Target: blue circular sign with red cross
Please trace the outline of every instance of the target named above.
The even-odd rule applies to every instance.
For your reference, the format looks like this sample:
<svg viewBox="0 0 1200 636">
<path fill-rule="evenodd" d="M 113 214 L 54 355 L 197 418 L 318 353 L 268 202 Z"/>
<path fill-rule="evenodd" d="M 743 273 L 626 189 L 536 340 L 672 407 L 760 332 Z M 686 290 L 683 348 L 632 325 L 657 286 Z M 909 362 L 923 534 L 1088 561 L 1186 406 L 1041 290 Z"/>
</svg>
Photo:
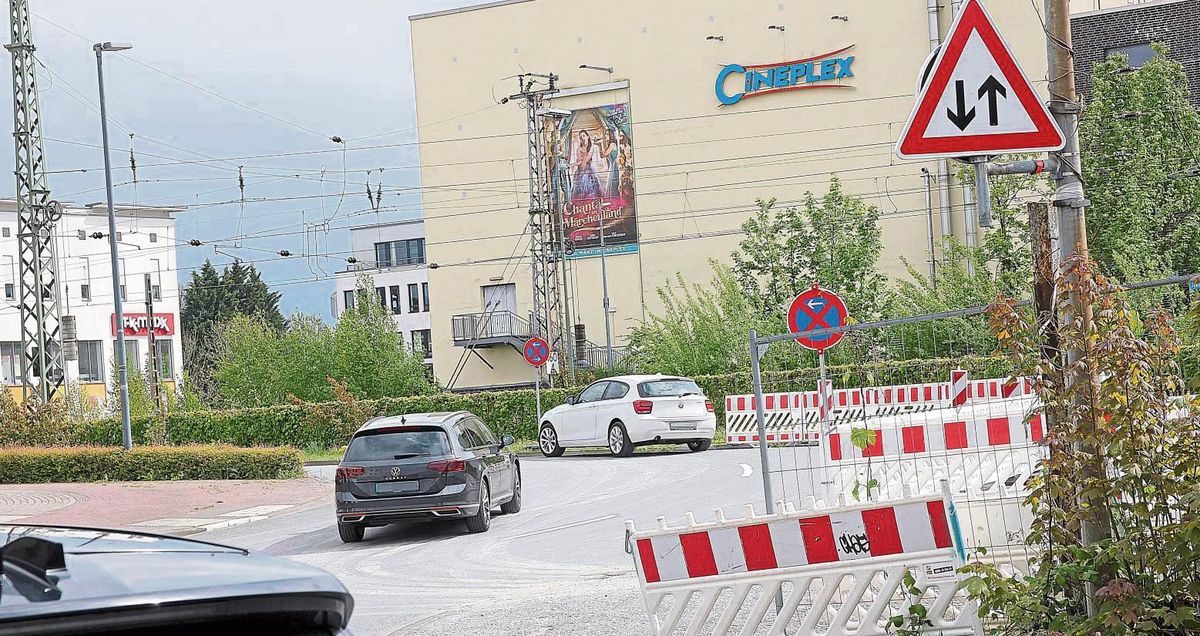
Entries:
<svg viewBox="0 0 1200 636">
<path fill-rule="evenodd" d="M 550 352 L 548 344 L 543 338 L 537 337 L 533 337 L 526 341 L 522 349 L 525 360 L 531 365 L 535 367 L 541 366 L 547 362 L 549 358 Z"/>
<path fill-rule="evenodd" d="M 790 333 L 800 333 L 813 330 L 846 326 L 849 316 L 845 303 L 837 294 L 814 285 L 811 289 L 801 293 L 793 300 L 789 309 L 787 322 Z M 803 347 L 820 352 L 838 343 L 844 337 L 844 332 L 799 337 L 795 340 Z"/>
</svg>

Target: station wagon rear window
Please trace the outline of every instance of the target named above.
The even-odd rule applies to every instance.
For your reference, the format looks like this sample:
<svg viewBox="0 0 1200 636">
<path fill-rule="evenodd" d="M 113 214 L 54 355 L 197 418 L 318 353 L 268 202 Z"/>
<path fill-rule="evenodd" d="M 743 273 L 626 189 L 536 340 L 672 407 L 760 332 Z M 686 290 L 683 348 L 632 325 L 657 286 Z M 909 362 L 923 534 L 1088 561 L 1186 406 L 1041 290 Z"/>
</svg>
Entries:
<svg viewBox="0 0 1200 636">
<path fill-rule="evenodd" d="M 675 378 L 669 379 L 647 381 L 638 384 L 638 393 L 642 398 L 665 397 L 678 397 L 686 394 L 703 395 L 702 389 L 692 380 Z"/>
<path fill-rule="evenodd" d="M 366 431 L 353 438 L 345 454 L 345 461 L 389 461 L 397 458 L 427 456 L 441 456 L 451 454 L 450 445 L 445 431 L 439 427 L 408 427 L 401 429 L 384 429 L 379 432 Z"/>
</svg>

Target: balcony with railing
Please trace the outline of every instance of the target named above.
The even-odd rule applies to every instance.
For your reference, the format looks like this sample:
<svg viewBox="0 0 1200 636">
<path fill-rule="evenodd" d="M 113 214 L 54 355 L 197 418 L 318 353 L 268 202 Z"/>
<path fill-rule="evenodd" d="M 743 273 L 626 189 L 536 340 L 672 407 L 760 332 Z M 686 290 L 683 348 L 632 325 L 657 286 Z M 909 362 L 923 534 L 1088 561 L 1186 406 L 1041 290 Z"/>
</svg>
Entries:
<svg viewBox="0 0 1200 636">
<path fill-rule="evenodd" d="M 531 334 L 530 322 L 510 311 L 494 311 L 452 315 L 452 333 L 455 346 L 468 347 L 487 347 L 506 344 L 520 349 Z"/>
</svg>

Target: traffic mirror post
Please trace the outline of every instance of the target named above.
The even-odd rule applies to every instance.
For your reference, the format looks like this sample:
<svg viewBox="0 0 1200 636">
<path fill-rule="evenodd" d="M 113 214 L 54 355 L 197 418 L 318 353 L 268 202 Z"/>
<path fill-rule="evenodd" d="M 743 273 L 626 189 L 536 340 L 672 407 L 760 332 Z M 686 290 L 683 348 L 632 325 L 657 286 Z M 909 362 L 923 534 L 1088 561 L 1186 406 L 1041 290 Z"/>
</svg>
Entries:
<svg viewBox="0 0 1200 636">
<path fill-rule="evenodd" d="M 990 193 L 988 162 L 988 156 L 976 156 L 971 159 L 974 174 L 976 194 L 976 205 L 980 227 L 989 229 L 992 225 L 992 217 Z"/>
</svg>

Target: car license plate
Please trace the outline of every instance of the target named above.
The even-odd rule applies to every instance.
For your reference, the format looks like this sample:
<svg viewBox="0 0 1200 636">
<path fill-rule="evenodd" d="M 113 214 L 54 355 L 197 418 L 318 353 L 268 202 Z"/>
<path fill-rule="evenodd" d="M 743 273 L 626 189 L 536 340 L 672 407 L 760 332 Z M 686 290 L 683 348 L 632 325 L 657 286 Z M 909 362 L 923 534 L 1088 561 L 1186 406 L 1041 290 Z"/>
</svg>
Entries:
<svg viewBox="0 0 1200 636">
<path fill-rule="evenodd" d="M 696 430 L 697 426 L 696 422 L 673 422 L 669 424 L 670 430 Z"/>
<path fill-rule="evenodd" d="M 415 480 L 407 481 L 384 482 L 376 483 L 376 494 L 393 493 L 399 493 L 414 492 L 419 490 L 419 482 Z"/>
</svg>

